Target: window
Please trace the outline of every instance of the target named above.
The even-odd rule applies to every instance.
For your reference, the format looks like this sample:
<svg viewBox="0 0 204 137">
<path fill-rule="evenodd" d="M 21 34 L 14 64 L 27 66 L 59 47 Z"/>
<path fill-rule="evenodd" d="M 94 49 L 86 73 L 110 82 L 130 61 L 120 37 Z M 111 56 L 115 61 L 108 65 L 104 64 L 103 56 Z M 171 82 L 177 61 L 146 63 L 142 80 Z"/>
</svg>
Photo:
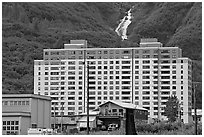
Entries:
<svg viewBox="0 0 204 137">
<path fill-rule="evenodd" d="M 144 59 L 143 64 L 149 64 L 151 62 L 149 60 L 145 60 Z"/>
<path fill-rule="evenodd" d="M 135 74 L 139 74 L 139 71 L 135 71 Z"/>
<path fill-rule="evenodd" d="M 122 76 L 122 79 L 130 79 L 130 76 Z M 119 76 L 118 76 L 118 79 L 119 79 Z M 116 76 L 117 77 L 117 76 Z M 117 78 L 116 78 L 117 79 Z"/>
<path fill-rule="evenodd" d="M 130 69 L 130 66 L 122 66 L 122 69 Z"/>
<path fill-rule="evenodd" d="M 130 64 L 130 61 L 122 61 L 122 64 Z"/>
<path fill-rule="evenodd" d="M 150 76 L 143 76 L 143 79 L 150 79 Z"/>
<path fill-rule="evenodd" d="M 170 89 L 170 86 L 162 86 L 161 89 Z"/>
<path fill-rule="evenodd" d="M 119 91 L 116 91 L 115 94 L 118 95 L 119 95 Z"/>
<path fill-rule="evenodd" d="M 143 105 L 149 105 L 151 103 L 149 102 L 143 102 Z"/>
<path fill-rule="evenodd" d="M 33 123 L 31 125 L 32 128 L 37 128 L 37 124 Z"/>
<path fill-rule="evenodd" d="M 119 61 L 116 61 L 116 64 L 119 64 Z"/>
<path fill-rule="evenodd" d="M 150 89 L 150 87 L 148 86 L 143 86 L 143 89 Z"/>
<path fill-rule="evenodd" d="M 143 71 L 143 74 L 150 74 L 150 71 Z M 138 74 L 138 73 L 137 72 L 137 74 Z"/>
<path fill-rule="evenodd" d="M 117 66 L 114 68 L 118 69 L 121 67 Z M 117 70 L 116 73 L 117 75 Z M 118 70 L 118 72 L 119 72 L 119 71 Z"/>
<path fill-rule="evenodd" d="M 119 76 L 116 76 L 116 79 L 119 79 Z"/>
<path fill-rule="evenodd" d="M 150 58 L 150 55 L 143 55 L 142 58 Z"/>
<path fill-rule="evenodd" d="M 45 55 L 49 55 L 49 52 L 45 52 L 44 51 Z"/>
<path fill-rule="evenodd" d="M 126 50 L 121 53 L 123 54 L 130 54 L 130 51 Z"/>
<path fill-rule="evenodd" d="M 143 66 L 143 69 L 149 69 L 151 67 L 149 66 Z"/>
<path fill-rule="evenodd" d="M 29 105 L 29 101 L 26 101 L 26 105 Z"/>
<path fill-rule="evenodd" d="M 123 98 L 122 96 L 122 100 L 130 100 L 130 97 L 128 97 L 124 96 Z"/>
<path fill-rule="evenodd" d="M 147 95 L 150 94 L 150 91 L 143 91 L 143 95 Z"/>
<path fill-rule="evenodd" d="M 135 89 L 139 89 L 139 86 L 135 86 Z"/>
<path fill-rule="evenodd" d="M 59 72 L 51 72 L 51 75 L 59 75 Z M 47 74 L 45 71 L 45 75 L 48 75 L 48 71 Z"/>
</svg>

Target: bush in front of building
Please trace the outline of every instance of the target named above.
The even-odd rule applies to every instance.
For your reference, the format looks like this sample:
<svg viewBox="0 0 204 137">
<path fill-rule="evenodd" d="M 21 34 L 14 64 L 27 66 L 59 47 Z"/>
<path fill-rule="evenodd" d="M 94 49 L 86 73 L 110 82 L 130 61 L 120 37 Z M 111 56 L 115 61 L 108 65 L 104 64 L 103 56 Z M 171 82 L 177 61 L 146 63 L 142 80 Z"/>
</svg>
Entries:
<svg viewBox="0 0 204 137">
<path fill-rule="evenodd" d="M 144 124 L 136 125 L 136 130 L 139 135 L 156 135 L 154 134 L 161 135 L 193 135 L 195 133 L 194 128 L 194 123 L 187 124 L 183 124 L 179 122 L 170 123 L 160 122 L 162 123 L 148 124 Z M 198 126 L 197 134 L 200 135 L 202 134 L 202 123 L 199 123 Z"/>
</svg>

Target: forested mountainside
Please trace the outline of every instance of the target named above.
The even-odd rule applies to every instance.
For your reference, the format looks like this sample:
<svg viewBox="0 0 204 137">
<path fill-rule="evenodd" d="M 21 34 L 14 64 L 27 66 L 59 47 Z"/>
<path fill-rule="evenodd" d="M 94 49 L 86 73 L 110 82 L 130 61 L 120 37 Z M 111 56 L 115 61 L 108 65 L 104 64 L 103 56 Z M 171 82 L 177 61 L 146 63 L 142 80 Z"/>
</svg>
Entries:
<svg viewBox="0 0 204 137">
<path fill-rule="evenodd" d="M 164 46 L 179 46 L 183 51 L 183 56 L 188 57 L 194 60 L 194 81 L 202 81 L 202 66 L 201 62 L 202 58 L 202 3 L 119 3 L 113 2 L 105 3 L 93 2 L 82 3 L 76 2 L 78 3 L 34 3 L 31 2 L 27 3 L 2 3 L 2 85 L 2 90 L 4 94 L 9 93 L 33 93 L 33 66 L 34 60 L 42 59 L 43 53 L 43 49 L 48 48 L 63 48 L 63 43 L 67 43 L 73 39 L 86 39 L 91 47 L 127 47 L 138 46 L 140 38 L 156 38 L 164 44 Z M 132 8 L 132 22 L 128 27 L 128 39 L 123 41 L 117 34 L 115 30 L 121 19 L 130 8 Z M 198 93 L 199 107 L 201 107 L 201 92 L 201 85 L 198 85 L 197 89 Z"/>
</svg>

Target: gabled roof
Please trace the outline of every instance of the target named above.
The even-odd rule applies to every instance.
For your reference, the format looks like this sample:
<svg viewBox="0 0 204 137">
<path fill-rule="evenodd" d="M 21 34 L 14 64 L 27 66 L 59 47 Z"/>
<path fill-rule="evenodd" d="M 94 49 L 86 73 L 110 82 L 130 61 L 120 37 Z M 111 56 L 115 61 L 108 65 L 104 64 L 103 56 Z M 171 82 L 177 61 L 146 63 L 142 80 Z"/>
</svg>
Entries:
<svg viewBox="0 0 204 137">
<path fill-rule="evenodd" d="M 143 110 L 147 110 L 147 109 L 140 107 L 137 106 L 131 103 L 127 103 L 119 101 L 115 101 L 111 100 L 109 101 L 104 103 L 98 106 L 100 107 L 110 102 L 111 103 L 115 104 L 122 107 L 123 108 L 136 109 Z"/>
</svg>

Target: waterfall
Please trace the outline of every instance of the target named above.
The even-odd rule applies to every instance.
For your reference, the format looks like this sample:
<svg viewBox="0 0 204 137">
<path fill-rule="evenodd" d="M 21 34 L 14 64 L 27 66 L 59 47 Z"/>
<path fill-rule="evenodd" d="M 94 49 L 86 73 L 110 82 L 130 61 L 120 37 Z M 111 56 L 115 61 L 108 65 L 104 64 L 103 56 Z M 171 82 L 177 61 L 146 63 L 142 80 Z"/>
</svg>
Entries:
<svg viewBox="0 0 204 137">
<path fill-rule="evenodd" d="M 122 39 L 123 40 L 127 39 L 127 28 L 131 22 L 131 17 L 132 19 L 131 12 L 132 9 L 131 9 L 127 12 L 127 16 L 126 14 L 122 20 L 121 20 L 119 25 L 118 26 L 115 31 Z"/>
</svg>

